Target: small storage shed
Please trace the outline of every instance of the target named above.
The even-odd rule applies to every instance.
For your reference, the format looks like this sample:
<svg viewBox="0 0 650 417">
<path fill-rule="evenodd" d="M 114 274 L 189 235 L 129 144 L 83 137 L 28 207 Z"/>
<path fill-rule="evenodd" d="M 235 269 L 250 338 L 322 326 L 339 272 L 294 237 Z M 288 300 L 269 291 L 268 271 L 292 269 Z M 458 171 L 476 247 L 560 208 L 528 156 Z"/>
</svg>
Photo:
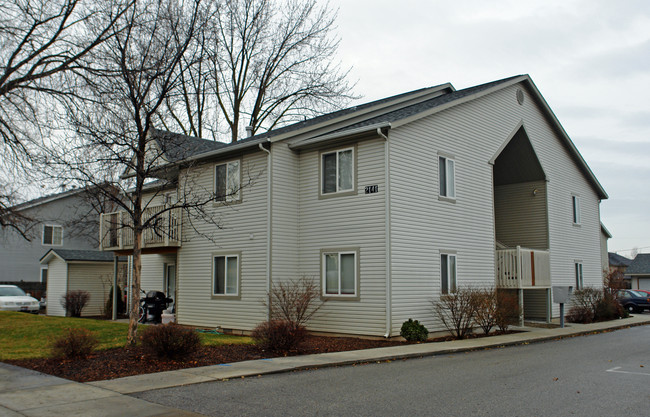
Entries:
<svg viewBox="0 0 650 417">
<path fill-rule="evenodd" d="M 108 298 L 112 285 L 115 267 L 115 261 L 113 253 L 93 250 L 81 250 L 51 249 L 40 260 L 41 266 L 47 266 L 48 271 L 47 290 L 47 305 L 46 314 L 52 316 L 65 316 L 66 312 L 61 303 L 61 299 L 67 291 L 84 290 L 90 293 L 90 299 L 88 304 L 82 312 L 82 316 L 100 316 L 104 311 L 105 302 Z"/>
</svg>

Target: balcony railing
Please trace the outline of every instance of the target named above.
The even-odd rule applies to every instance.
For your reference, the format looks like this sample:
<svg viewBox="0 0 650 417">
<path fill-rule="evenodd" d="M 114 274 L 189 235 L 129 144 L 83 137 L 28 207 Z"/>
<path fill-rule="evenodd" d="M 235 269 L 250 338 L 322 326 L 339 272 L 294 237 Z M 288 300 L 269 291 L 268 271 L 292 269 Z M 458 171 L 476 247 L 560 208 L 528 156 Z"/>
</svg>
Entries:
<svg viewBox="0 0 650 417">
<path fill-rule="evenodd" d="M 548 288 L 551 286 L 550 267 L 550 259 L 548 251 L 536 250 L 518 247 L 514 249 L 500 249 L 496 250 L 496 284 L 498 288 L 510 288 L 514 289 L 535 288 Z"/>
<path fill-rule="evenodd" d="M 180 207 L 166 210 L 166 206 L 152 206 L 143 210 L 142 220 L 143 224 L 155 216 L 150 226 L 143 231 L 142 238 L 142 248 L 181 247 L 181 214 Z M 100 219 L 100 250 L 125 250 L 132 249 L 134 245 L 133 221 L 126 211 L 119 211 L 110 213 L 102 213 Z"/>
</svg>

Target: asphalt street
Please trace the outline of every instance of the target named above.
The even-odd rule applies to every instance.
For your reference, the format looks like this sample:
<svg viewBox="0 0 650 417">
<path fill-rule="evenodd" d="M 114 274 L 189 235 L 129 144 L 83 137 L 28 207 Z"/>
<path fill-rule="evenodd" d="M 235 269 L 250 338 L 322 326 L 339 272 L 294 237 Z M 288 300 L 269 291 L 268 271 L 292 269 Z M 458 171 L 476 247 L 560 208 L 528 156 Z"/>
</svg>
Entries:
<svg viewBox="0 0 650 417">
<path fill-rule="evenodd" d="M 650 416 L 650 326 L 639 326 L 612 332 L 526 345 L 455 354 L 352 366 L 345 366 L 199 384 L 140 393 L 133 396 L 157 403 L 212 416 L 262 415 L 267 416 L 379 416 L 387 415 L 442 416 Z"/>
</svg>

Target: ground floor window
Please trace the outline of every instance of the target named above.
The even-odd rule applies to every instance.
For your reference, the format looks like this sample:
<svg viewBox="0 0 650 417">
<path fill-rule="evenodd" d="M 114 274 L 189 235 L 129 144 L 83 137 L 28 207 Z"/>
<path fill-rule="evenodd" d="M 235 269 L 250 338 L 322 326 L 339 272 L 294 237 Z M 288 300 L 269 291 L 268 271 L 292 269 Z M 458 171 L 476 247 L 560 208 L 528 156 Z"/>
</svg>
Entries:
<svg viewBox="0 0 650 417">
<path fill-rule="evenodd" d="M 583 266 L 581 262 L 575 262 L 574 266 L 575 272 L 575 288 L 576 290 L 580 290 L 584 288 L 583 273 Z"/>
<path fill-rule="evenodd" d="M 441 256 L 441 294 L 447 294 L 456 292 L 457 286 L 457 278 L 456 274 L 457 264 L 456 259 L 457 261 L 456 255 L 452 254 L 443 253 Z"/>
<path fill-rule="evenodd" d="M 322 255 L 323 257 L 322 261 L 323 267 L 323 280 L 324 294 L 330 296 L 353 296 L 357 295 L 357 251 L 324 251 Z"/>
<path fill-rule="evenodd" d="M 239 255 L 233 255 L 215 255 L 213 258 L 213 295 L 238 295 L 239 281 Z"/>
<path fill-rule="evenodd" d="M 40 282 L 46 285 L 47 284 L 48 274 L 48 268 L 46 267 L 41 267 L 40 272 Z"/>
</svg>

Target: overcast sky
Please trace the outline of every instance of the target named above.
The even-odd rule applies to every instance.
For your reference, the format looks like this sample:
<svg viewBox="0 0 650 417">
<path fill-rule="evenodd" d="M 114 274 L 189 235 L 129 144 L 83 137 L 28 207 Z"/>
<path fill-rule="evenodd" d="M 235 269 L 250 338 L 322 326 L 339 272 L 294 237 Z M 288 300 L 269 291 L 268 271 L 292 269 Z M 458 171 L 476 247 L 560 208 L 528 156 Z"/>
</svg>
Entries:
<svg viewBox="0 0 650 417">
<path fill-rule="evenodd" d="M 340 58 L 344 65 L 352 66 L 351 79 L 358 80 L 355 92 L 364 96 L 360 103 L 419 88 L 450 82 L 459 89 L 519 74 L 529 74 L 611 198 L 601 203 L 601 219 L 614 237 L 609 242 L 609 249 L 629 256 L 632 248 L 638 248 L 640 252 L 650 252 L 650 2 L 646 0 L 547 0 L 439 1 L 331 0 L 330 5 L 339 8 L 337 32 L 341 38 Z"/>
</svg>

